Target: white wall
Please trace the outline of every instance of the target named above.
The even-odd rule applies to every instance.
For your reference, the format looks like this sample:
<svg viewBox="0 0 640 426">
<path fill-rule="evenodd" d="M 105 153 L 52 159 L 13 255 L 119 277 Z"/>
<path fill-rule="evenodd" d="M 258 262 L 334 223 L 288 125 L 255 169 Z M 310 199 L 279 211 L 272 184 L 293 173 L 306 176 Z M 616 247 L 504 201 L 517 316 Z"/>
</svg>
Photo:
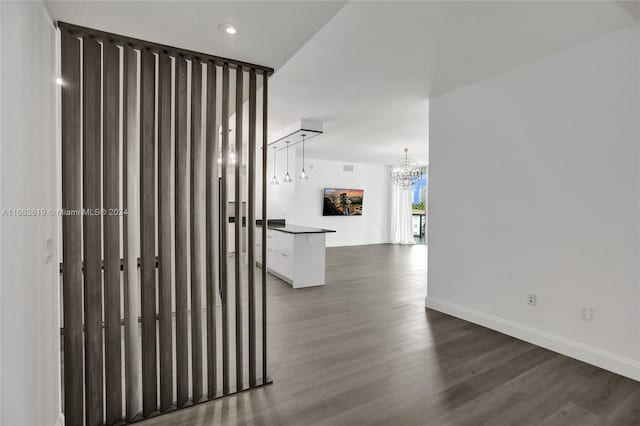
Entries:
<svg viewBox="0 0 640 426">
<path fill-rule="evenodd" d="M 285 150 L 278 153 L 277 162 L 279 185 L 269 187 L 269 210 L 271 218 L 285 218 L 288 223 L 334 230 L 336 233 L 327 234 L 327 246 L 343 246 L 387 243 L 389 239 L 389 172 L 387 167 L 378 165 L 341 162 L 306 158 L 306 170 L 311 177 L 304 181 L 297 179 L 301 168 L 301 157 L 297 155 L 294 162 L 293 149 L 290 154 L 290 174 L 295 178 L 295 182 L 288 184 L 283 182 L 286 166 Z M 323 198 L 323 190 L 325 188 L 364 189 L 363 216 L 322 216 Z M 354 172 L 345 172 L 342 167 L 346 164 L 354 166 Z M 269 180 L 273 175 L 273 161 L 271 157 L 268 173 Z"/>
<path fill-rule="evenodd" d="M 5 425 L 55 425 L 60 413 L 58 292 L 57 288 L 56 217 L 2 217 L 0 222 L 1 244 L 0 284 L 1 362 L 0 377 L 1 401 L 0 424 Z M 21 208 L 54 208 L 56 204 L 56 145 L 55 30 L 43 5 L 38 2 L 0 2 L 1 73 L 0 78 L 1 105 L 0 116 L 0 204 L 2 209 Z M 49 252 L 45 242 L 51 238 Z M 49 263 L 45 263 L 49 254 L 53 255 Z"/>
<path fill-rule="evenodd" d="M 640 76 L 640 30 L 634 26 L 430 100 L 430 236 L 428 306 L 474 321 L 640 380 L 640 341 L 639 208 Z M 593 321 L 581 320 L 581 306 L 593 306 Z M 527 293 L 537 293 L 537 307 L 527 306 Z"/>
</svg>

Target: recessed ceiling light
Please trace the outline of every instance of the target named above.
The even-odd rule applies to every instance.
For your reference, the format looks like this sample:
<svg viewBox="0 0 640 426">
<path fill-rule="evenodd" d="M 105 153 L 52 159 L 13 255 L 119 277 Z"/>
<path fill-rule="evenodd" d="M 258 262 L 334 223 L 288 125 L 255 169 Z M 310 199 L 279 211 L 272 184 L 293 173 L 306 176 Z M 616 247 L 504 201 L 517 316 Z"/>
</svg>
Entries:
<svg viewBox="0 0 640 426">
<path fill-rule="evenodd" d="M 221 24 L 219 27 L 220 30 L 225 32 L 226 34 L 233 35 L 237 33 L 238 32 L 236 27 L 233 26 L 228 24 Z"/>
</svg>

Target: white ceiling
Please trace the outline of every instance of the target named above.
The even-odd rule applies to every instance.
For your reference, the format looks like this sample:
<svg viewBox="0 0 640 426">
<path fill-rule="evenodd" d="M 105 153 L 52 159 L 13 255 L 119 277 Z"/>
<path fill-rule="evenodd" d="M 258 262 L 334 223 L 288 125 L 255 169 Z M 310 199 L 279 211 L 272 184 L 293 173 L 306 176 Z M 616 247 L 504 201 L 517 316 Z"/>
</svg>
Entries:
<svg viewBox="0 0 640 426">
<path fill-rule="evenodd" d="M 324 121 L 326 133 L 308 145 L 309 156 L 355 162 L 394 163 L 402 157 L 402 148 L 406 146 L 414 159 L 428 163 L 428 98 L 530 62 L 566 48 L 634 23 L 633 17 L 615 2 L 467 1 L 430 2 L 350 2 L 273 76 L 271 83 L 271 123 L 274 130 L 302 117 Z"/>
<path fill-rule="evenodd" d="M 345 161 L 390 164 L 400 159 L 403 147 L 409 147 L 412 158 L 428 163 L 428 98 L 508 70 L 635 23 L 633 2 L 593 1 L 430 1 L 402 2 L 389 1 L 317 2 L 275 2 L 105 1 L 55 2 L 46 2 L 52 18 L 107 31 L 277 68 L 270 82 L 270 129 L 274 131 L 302 118 L 323 121 L 326 133 L 308 144 L 308 154 L 315 157 Z M 218 26 L 224 23 L 236 25 L 241 32 L 231 37 L 219 31 Z"/>
<path fill-rule="evenodd" d="M 261 65 L 279 68 L 316 32 L 344 6 L 344 1 L 307 2 L 303 3 L 287 1 L 45 1 L 46 5 L 53 19 L 168 45 L 212 54 Z M 238 28 L 238 34 L 230 36 L 218 29 L 221 24 L 229 24 Z"/>
</svg>

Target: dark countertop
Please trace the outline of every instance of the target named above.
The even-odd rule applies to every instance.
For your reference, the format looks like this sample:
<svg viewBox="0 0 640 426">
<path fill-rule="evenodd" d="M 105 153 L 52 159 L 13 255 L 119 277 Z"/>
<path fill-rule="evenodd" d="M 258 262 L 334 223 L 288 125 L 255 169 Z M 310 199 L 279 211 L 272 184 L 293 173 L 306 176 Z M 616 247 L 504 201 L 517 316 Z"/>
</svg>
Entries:
<svg viewBox="0 0 640 426">
<path fill-rule="evenodd" d="M 270 224 L 268 225 L 268 229 L 282 232 L 292 234 L 308 234 L 329 233 L 333 233 L 337 231 L 324 229 L 308 227 L 296 225 L 287 224 L 283 226 Z"/>
</svg>

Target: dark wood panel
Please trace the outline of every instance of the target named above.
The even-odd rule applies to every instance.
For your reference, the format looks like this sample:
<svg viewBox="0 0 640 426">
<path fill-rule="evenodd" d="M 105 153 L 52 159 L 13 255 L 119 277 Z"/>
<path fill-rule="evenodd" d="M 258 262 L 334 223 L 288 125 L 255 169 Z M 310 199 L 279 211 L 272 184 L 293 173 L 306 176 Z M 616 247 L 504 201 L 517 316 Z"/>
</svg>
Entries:
<svg viewBox="0 0 640 426">
<path fill-rule="evenodd" d="M 247 212 L 248 250 L 248 314 L 249 374 L 249 384 L 251 387 L 256 386 L 256 314 L 255 291 L 255 267 L 256 263 L 255 256 L 255 206 L 256 158 L 256 73 L 253 68 L 249 74 L 249 106 L 248 129 L 248 189 Z"/>
<path fill-rule="evenodd" d="M 138 351 L 139 347 L 138 330 L 138 281 L 129 280 L 129 273 L 135 270 L 137 276 L 137 262 L 131 265 L 128 258 L 132 255 L 129 245 L 129 220 L 128 190 L 129 180 L 127 175 L 129 170 L 138 165 L 133 163 L 136 157 L 137 123 L 136 111 L 138 102 L 137 64 L 138 56 L 137 50 L 125 45 L 123 60 L 123 92 L 124 96 L 122 113 L 123 127 L 123 207 L 128 214 L 123 217 L 123 260 L 124 322 L 125 332 L 124 348 L 125 362 L 125 418 L 132 419 L 141 411 L 139 366 L 140 362 Z"/>
<path fill-rule="evenodd" d="M 217 273 L 216 269 L 218 250 L 216 250 L 218 237 L 217 226 L 218 205 L 216 201 L 218 197 L 218 163 L 217 159 L 218 147 L 217 143 L 218 127 L 216 117 L 217 110 L 216 106 L 217 100 L 217 69 L 213 63 L 207 63 L 206 120 L 206 185 L 205 192 L 206 204 L 205 208 L 206 216 L 206 280 L 207 346 L 207 394 L 209 399 L 215 398 L 217 389 L 217 348 L 216 342 L 217 334 L 216 325 Z"/>
<path fill-rule="evenodd" d="M 182 407 L 188 400 L 188 314 L 187 309 L 188 305 L 187 286 L 189 277 L 187 270 L 188 230 L 187 226 L 188 214 L 188 203 L 187 172 L 188 168 L 187 143 L 187 64 L 184 58 L 176 55 L 175 62 L 175 183 L 175 276 L 176 332 L 176 369 L 177 391 L 177 406 Z"/>
<path fill-rule="evenodd" d="M 171 190 L 172 186 L 171 175 L 172 164 L 171 105 L 171 58 L 162 52 L 159 56 L 158 63 L 159 70 L 158 95 L 158 114 L 159 118 L 158 129 L 158 188 L 158 216 L 159 226 L 158 235 L 159 279 L 158 283 L 159 301 L 159 330 L 160 402 L 159 407 L 162 412 L 169 409 L 173 403 L 173 363 L 172 300 L 172 260 L 171 245 L 172 237 L 171 214 Z"/>
<path fill-rule="evenodd" d="M 190 252 L 191 260 L 191 348 L 192 360 L 192 396 L 194 402 L 198 402 L 202 399 L 203 389 L 202 367 L 203 363 L 202 350 L 202 301 L 201 295 L 202 277 L 202 253 L 201 248 L 203 227 L 201 210 L 202 206 L 199 192 L 202 170 L 202 121 L 201 117 L 202 113 L 201 103 L 202 99 L 202 64 L 198 61 L 192 60 L 191 77 L 191 158 L 190 169 L 191 173 L 190 180 L 191 248 Z"/>
<path fill-rule="evenodd" d="M 140 202 L 141 282 L 142 346 L 142 378 L 143 414 L 147 416 L 157 409 L 157 362 L 156 339 L 156 279 L 155 256 L 155 124 L 155 56 L 148 49 L 142 49 L 141 54 L 140 79 L 141 83 L 140 102 Z"/>
<path fill-rule="evenodd" d="M 220 186 L 220 260 L 219 265 L 220 269 L 222 312 L 222 358 L 223 394 L 227 395 L 230 391 L 229 382 L 229 358 L 230 354 L 229 341 L 229 328 L 228 295 L 228 270 L 227 266 L 228 250 L 227 230 L 228 216 L 228 194 L 227 181 L 229 154 L 229 69 L 228 64 L 224 63 L 222 67 L 222 97 L 221 101 L 222 138 L 221 175 Z"/>
<path fill-rule="evenodd" d="M 263 92 L 262 119 L 262 213 L 263 226 L 261 227 L 262 237 L 262 260 L 261 281 L 262 293 L 261 295 L 262 309 L 262 376 L 263 384 L 266 384 L 268 379 L 267 370 L 267 296 L 266 292 L 267 272 L 267 236 L 266 232 L 267 228 L 265 225 L 267 218 L 267 187 L 268 131 L 268 77 L 267 73 L 263 73 L 263 84 L 262 88 Z"/>
<path fill-rule="evenodd" d="M 63 268 L 62 285 L 64 338 L 63 336 L 64 359 L 64 407 L 65 423 L 70 426 L 78 426 L 83 424 L 83 376 L 82 369 L 77 367 L 83 364 L 82 305 L 82 221 L 80 215 L 67 214 L 62 217 L 63 259 Z M 62 114 L 62 209 L 76 211 L 82 208 L 81 179 L 81 168 L 82 164 L 81 149 L 80 120 L 81 116 L 80 105 L 81 88 L 80 73 L 80 40 L 66 31 L 61 31 L 61 76 L 63 83 L 61 90 Z"/>
<path fill-rule="evenodd" d="M 101 197 L 101 44 L 87 37 L 83 42 L 83 208 L 91 210 L 91 214 L 83 215 L 84 237 L 84 307 L 85 329 L 85 415 L 87 425 L 98 425 L 104 422 L 103 403 L 103 345 L 102 322 L 103 318 L 102 305 L 102 241 L 101 234 L 102 218 L 99 212 L 102 206 Z"/>
<path fill-rule="evenodd" d="M 122 384 L 121 347 L 122 335 L 121 331 L 120 242 L 120 110 L 120 49 L 115 44 L 105 43 L 103 47 L 104 68 L 103 75 L 103 94 L 104 98 L 103 109 L 103 206 L 105 210 L 104 223 L 104 257 L 105 335 L 104 343 L 105 349 L 105 389 L 106 403 L 105 420 L 107 425 L 112 425 L 122 417 Z"/>
<path fill-rule="evenodd" d="M 236 360 L 236 389 L 241 390 L 243 386 L 243 334 L 241 268 L 243 238 L 242 225 L 242 216 L 243 214 L 242 203 L 243 184 L 242 179 L 243 143 L 243 71 L 239 69 L 236 72 L 235 116 L 235 149 L 236 153 L 235 170 L 235 208 L 234 213 L 235 219 L 235 248 L 234 257 L 235 271 L 234 275 L 235 287 L 235 338 Z"/>
</svg>

